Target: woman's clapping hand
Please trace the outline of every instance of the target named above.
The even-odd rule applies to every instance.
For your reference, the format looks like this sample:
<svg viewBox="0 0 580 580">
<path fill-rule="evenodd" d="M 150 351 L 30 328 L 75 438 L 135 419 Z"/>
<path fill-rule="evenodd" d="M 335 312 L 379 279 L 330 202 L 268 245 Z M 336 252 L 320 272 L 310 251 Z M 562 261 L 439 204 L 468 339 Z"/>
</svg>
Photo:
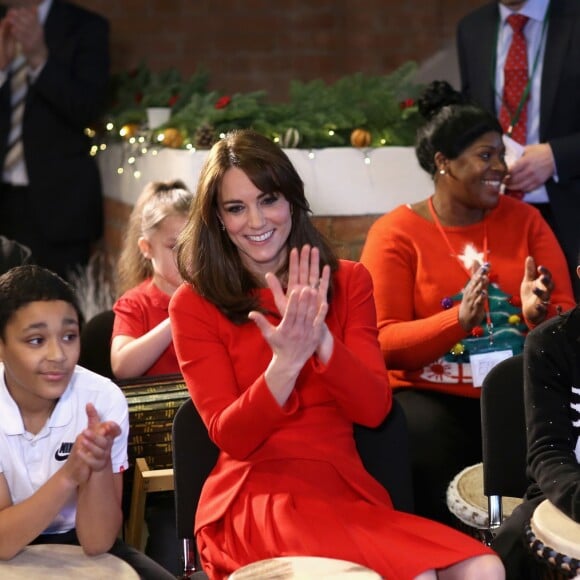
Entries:
<svg viewBox="0 0 580 580">
<path fill-rule="evenodd" d="M 462 327 L 466 332 L 470 332 L 474 327 L 480 325 L 485 315 L 485 310 L 487 298 L 487 289 L 489 285 L 489 279 L 488 275 L 489 269 L 489 264 L 482 265 L 476 264 L 473 268 L 472 276 L 470 280 L 463 290 L 463 296 L 459 310 L 459 321 Z"/>
<path fill-rule="evenodd" d="M 546 267 L 541 265 L 537 266 L 533 257 L 528 256 L 525 262 L 524 275 L 520 289 L 520 296 L 522 303 L 522 311 L 527 321 L 533 324 L 538 324 L 546 318 L 554 285 L 553 279 L 551 273 Z"/>
<path fill-rule="evenodd" d="M 284 289 L 279 279 L 272 273 L 266 274 L 266 281 L 273 294 L 274 300 L 282 319 L 277 326 L 272 325 L 260 312 L 251 312 L 248 317 L 256 323 L 275 354 L 293 360 L 301 368 L 309 357 L 319 348 L 325 335 L 328 331 L 325 322 L 328 307 L 327 296 L 331 269 L 326 265 L 320 273 L 318 249 L 305 245 L 299 253 L 297 249 L 292 249 L 290 253 L 287 285 Z"/>
</svg>

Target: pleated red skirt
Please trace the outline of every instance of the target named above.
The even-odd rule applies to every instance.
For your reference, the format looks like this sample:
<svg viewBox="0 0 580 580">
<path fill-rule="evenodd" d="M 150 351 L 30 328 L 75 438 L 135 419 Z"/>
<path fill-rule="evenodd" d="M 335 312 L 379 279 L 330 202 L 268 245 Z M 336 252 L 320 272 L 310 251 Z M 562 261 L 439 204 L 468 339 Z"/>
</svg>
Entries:
<svg viewBox="0 0 580 580">
<path fill-rule="evenodd" d="M 475 556 L 494 553 L 490 549 L 463 533 L 433 521 L 392 509 L 388 504 L 378 505 L 363 498 L 345 481 L 330 463 L 289 459 L 263 463 L 254 466 L 242 488 L 222 518 L 198 530 L 197 541 L 204 570 L 212 580 L 223 579 L 240 567 L 256 561 L 281 556 L 316 556 L 334 558 L 355 562 L 374 570 L 388 580 L 410 580 L 426 570 L 443 568 Z"/>
</svg>

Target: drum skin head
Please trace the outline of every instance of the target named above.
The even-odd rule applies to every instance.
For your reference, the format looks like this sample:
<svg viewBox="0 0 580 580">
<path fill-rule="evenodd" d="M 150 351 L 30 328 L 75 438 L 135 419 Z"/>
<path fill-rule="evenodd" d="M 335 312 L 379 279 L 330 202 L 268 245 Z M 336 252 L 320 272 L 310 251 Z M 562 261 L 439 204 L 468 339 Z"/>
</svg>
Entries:
<svg viewBox="0 0 580 580">
<path fill-rule="evenodd" d="M 336 559 L 317 557 L 296 556 L 275 558 L 261 561 L 250 564 L 241 568 L 229 576 L 229 580 L 310 580 L 314 578 L 324 578 L 336 580 L 380 580 L 381 576 L 375 572 L 359 564 Z"/>
<path fill-rule="evenodd" d="M 0 561 L 0 579 L 5 580 L 27 580 L 31 579 L 54 580 L 61 580 L 65 578 L 82 578 L 86 580 L 102 580 L 106 578 L 118 580 L 138 580 L 139 576 L 131 566 L 119 558 L 107 553 L 96 556 L 87 556 L 80 546 L 61 544 L 36 544 L 28 546 L 13 558 L 7 561 Z"/>
<path fill-rule="evenodd" d="M 580 524 L 571 519 L 558 509 L 549 501 L 549 500 L 545 500 L 537 506 L 531 519 L 530 526 L 536 538 L 559 553 L 564 554 L 572 558 L 580 560 Z"/>
</svg>

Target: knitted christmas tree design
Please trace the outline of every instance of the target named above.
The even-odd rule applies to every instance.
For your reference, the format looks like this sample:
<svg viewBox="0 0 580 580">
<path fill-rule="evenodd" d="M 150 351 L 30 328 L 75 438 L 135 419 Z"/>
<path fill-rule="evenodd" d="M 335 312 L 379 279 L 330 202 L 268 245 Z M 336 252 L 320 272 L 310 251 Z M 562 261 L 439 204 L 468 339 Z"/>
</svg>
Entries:
<svg viewBox="0 0 580 580">
<path fill-rule="evenodd" d="M 510 349 L 514 355 L 522 352 L 524 342 L 528 329 L 523 319 L 519 297 L 511 296 L 502 291 L 497 284 L 491 283 L 488 288 L 488 294 L 489 316 L 492 328 L 488 328 L 487 316 L 482 320 L 481 325 L 473 329 L 470 335 L 458 343 L 445 355 L 444 360 L 458 363 L 469 363 L 469 355 L 491 350 L 505 350 Z M 463 296 L 463 291 L 451 297 L 454 302 L 460 302 Z"/>
</svg>

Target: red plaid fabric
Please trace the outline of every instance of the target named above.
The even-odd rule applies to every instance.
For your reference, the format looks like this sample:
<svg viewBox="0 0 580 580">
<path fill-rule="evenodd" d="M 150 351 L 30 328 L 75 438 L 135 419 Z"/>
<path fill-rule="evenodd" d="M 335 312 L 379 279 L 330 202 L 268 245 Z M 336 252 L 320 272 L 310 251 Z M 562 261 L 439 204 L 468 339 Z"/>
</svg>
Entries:
<svg viewBox="0 0 580 580">
<path fill-rule="evenodd" d="M 513 32 L 512 41 L 509 49 L 504 67 L 504 87 L 502 105 L 500 112 L 500 122 L 503 129 L 506 133 L 510 131 L 511 121 L 517 110 L 528 81 L 528 69 L 526 40 L 523 30 L 529 19 L 525 16 L 518 14 L 511 14 L 507 19 L 508 24 L 512 27 Z M 527 118 L 527 99 L 522 108 L 516 123 L 511 129 L 511 137 L 516 141 L 522 144 L 526 144 Z M 524 192 L 507 189 L 506 193 L 511 196 L 520 199 L 524 196 Z"/>
</svg>

